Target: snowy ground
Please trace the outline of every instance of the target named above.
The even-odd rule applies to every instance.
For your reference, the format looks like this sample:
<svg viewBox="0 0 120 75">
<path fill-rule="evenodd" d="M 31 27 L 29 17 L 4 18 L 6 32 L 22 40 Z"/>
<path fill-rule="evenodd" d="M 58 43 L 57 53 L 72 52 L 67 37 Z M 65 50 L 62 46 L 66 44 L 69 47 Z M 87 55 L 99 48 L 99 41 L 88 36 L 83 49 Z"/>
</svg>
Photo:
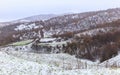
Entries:
<svg viewBox="0 0 120 75">
<path fill-rule="evenodd" d="M 102 67 L 96 66 L 99 65 L 95 62 L 92 62 L 87 60 L 77 59 L 73 56 L 66 54 L 60 53 L 62 54 L 39 54 L 26 52 L 18 51 L 8 50 L 6 51 L 0 51 L 0 75 L 120 75 L 120 68 L 105 68 L 104 66 Z"/>
<path fill-rule="evenodd" d="M 107 67 L 116 67 L 120 68 L 120 54 L 116 56 L 100 64 L 101 65 L 105 65 Z"/>
</svg>

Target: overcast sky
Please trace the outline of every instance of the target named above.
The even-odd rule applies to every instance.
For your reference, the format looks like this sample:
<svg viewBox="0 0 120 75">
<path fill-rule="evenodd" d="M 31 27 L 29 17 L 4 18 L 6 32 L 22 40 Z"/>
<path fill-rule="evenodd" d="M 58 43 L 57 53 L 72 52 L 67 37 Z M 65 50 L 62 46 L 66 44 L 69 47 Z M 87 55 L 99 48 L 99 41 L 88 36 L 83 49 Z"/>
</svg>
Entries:
<svg viewBox="0 0 120 75">
<path fill-rule="evenodd" d="M 9 21 L 22 18 L 35 15 L 44 14 L 56 14 L 71 13 L 76 13 L 81 12 L 92 11 L 105 9 L 114 8 L 120 7 L 120 0 L 0 0 L 0 22 L 7 21 Z"/>
</svg>

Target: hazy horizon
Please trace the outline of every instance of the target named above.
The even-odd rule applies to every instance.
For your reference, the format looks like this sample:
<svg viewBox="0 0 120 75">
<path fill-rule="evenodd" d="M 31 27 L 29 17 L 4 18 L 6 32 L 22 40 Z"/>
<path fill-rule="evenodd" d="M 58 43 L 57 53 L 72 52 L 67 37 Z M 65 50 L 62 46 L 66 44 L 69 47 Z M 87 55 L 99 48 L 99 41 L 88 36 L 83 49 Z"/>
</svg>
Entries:
<svg viewBox="0 0 120 75">
<path fill-rule="evenodd" d="M 103 0 L 105 1 L 99 0 L 83 0 L 85 1 L 81 0 L 57 0 L 59 1 L 55 0 L 33 0 L 35 1 L 29 0 L 0 0 L 0 22 L 3 22 L 10 21 L 18 19 L 27 17 L 36 15 L 47 14 L 56 14 L 73 13 L 78 13 L 92 11 L 103 10 L 113 8 L 119 8 L 120 6 L 120 0 L 119 1 L 117 0 Z"/>
</svg>

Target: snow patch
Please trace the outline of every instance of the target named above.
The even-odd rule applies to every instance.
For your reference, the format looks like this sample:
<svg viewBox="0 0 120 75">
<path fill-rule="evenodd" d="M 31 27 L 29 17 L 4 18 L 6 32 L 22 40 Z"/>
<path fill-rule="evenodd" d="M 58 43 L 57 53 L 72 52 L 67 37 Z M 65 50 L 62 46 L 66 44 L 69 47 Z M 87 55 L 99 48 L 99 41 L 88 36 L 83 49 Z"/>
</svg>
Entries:
<svg viewBox="0 0 120 75">
<path fill-rule="evenodd" d="M 18 30 L 22 31 L 20 30 L 29 30 L 39 28 L 39 26 L 36 26 L 34 23 L 29 25 L 22 24 L 16 27 L 14 30 L 18 31 Z M 41 25 L 41 27 L 42 27 L 42 26 Z"/>
</svg>

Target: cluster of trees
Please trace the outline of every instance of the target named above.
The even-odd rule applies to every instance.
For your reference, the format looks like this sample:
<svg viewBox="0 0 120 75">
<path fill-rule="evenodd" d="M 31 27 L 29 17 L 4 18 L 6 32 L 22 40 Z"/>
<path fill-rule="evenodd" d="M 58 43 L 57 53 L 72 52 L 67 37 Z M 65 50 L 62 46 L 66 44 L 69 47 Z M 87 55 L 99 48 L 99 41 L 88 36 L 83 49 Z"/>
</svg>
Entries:
<svg viewBox="0 0 120 75">
<path fill-rule="evenodd" d="M 26 24 L 27 23 L 17 23 L 4 27 L 0 28 L 0 46 L 6 45 L 11 43 L 14 42 L 15 42 L 27 39 L 31 39 L 35 38 L 39 36 L 44 37 L 44 35 L 43 28 L 38 28 L 34 29 L 34 28 L 30 30 L 23 30 L 19 31 L 21 30 L 16 31 L 13 29 L 17 27 L 16 26 L 23 24 L 28 25 L 33 23 L 37 24 L 35 25 L 38 26 L 44 24 L 42 21 L 37 21 L 35 22 L 30 22 Z M 36 35 L 33 34 L 36 33 Z"/>
<path fill-rule="evenodd" d="M 25 40 L 25 39 L 34 39 L 34 38 L 37 38 L 38 36 L 44 37 L 44 32 L 42 31 L 42 29 L 36 29 L 36 30 L 34 29 L 33 30 L 14 31 L 14 32 L 7 32 L 6 34 L 4 34 L 3 33 L 0 35 L 0 46 L 2 46 L 2 45 L 6 45 L 13 42 L 16 42 L 21 40 Z M 34 35 L 36 33 L 36 35 Z M 36 32 L 34 33 L 34 32 Z M 39 34 L 40 33 L 40 34 Z M 22 39 L 21 39 L 22 38 Z"/>
<path fill-rule="evenodd" d="M 97 59 L 98 59 L 102 62 L 108 59 L 112 58 L 112 57 L 117 55 L 120 48 L 120 31 L 112 31 L 114 32 L 100 33 L 98 34 L 93 36 L 87 35 L 83 35 L 80 37 L 75 37 L 73 42 L 72 40 L 72 42 L 67 44 L 68 45 L 64 48 L 64 52 L 66 53 L 73 54 L 77 55 L 75 56 L 79 58 L 84 58 L 95 61 Z"/>
<path fill-rule="evenodd" d="M 53 34 L 52 37 L 59 38 L 57 37 L 66 38 L 64 39 L 72 38 L 74 36 L 74 32 L 66 32 L 63 34 Z"/>
<path fill-rule="evenodd" d="M 4 34 L 0 35 L 0 46 L 6 45 L 13 42 L 18 41 L 19 41 L 19 38 L 13 38 L 13 34 L 11 33 L 8 35 L 6 34 L 2 35 Z"/>
</svg>

